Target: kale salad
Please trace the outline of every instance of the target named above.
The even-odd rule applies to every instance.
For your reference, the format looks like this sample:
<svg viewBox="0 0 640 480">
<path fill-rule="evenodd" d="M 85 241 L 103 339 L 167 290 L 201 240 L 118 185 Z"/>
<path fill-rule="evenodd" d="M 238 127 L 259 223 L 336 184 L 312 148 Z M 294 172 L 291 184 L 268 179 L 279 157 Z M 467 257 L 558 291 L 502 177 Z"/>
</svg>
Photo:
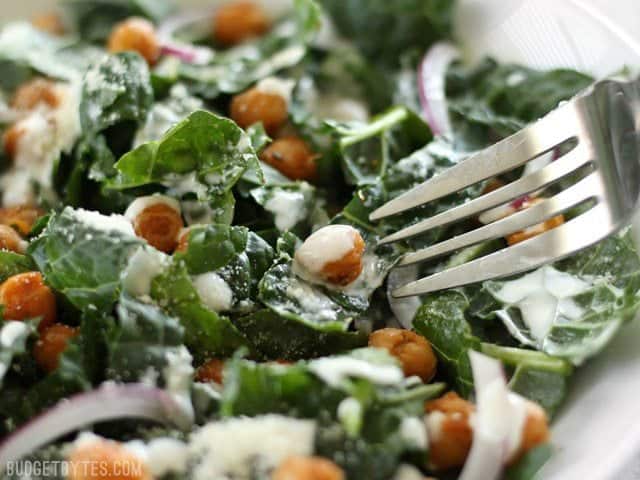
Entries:
<svg viewBox="0 0 640 480">
<path fill-rule="evenodd" d="M 0 31 L 0 306 L 0 477 L 8 479 L 28 478 L 158 480 L 315 480 L 532 479 L 553 453 L 552 421 L 571 386 L 572 373 L 599 352 L 635 313 L 640 303 L 640 262 L 629 229 L 567 259 L 520 276 L 407 299 L 395 299 L 388 293 L 396 286 L 532 238 L 571 219 L 571 211 L 504 238 L 495 239 L 415 267 L 393 269 L 401 256 L 529 207 L 563 186 L 557 184 L 452 227 L 442 227 L 399 244 L 379 245 L 381 237 L 495 189 L 555 160 L 563 146 L 525 167 L 389 219 L 373 223 L 368 216 L 379 206 L 541 117 L 594 82 L 587 74 L 569 70 L 541 71 L 488 59 L 473 65 L 463 62 L 452 32 L 454 0 L 229 0 L 192 11 L 163 0 L 62 0 L 59 11 L 4 25 Z"/>
</svg>

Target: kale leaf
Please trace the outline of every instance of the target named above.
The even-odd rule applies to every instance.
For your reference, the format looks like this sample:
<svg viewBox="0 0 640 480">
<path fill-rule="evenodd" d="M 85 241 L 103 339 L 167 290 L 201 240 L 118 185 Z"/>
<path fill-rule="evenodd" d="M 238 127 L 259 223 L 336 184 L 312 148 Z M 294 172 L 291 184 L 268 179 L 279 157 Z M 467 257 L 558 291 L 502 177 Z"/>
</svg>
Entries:
<svg viewBox="0 0 640 480">
<path fill-rule="evenodd" d="M 322 4 L 327 9 L 341 34 L 353 41 L 366 57 L 372 61 L 393 67 L 398 66 L 400 57 L 409 50 L 413 49 L 423 53 L 431 44 L 440 39 L 450 37 L 452 28 L 453 0 L 400 0 L 391 2 L 384 0 L 360 0 L 345 2 L 338 0 L 322 0 Z M 383 41 L 371 32 L 385 32 Z"/>
<path fill-rule="evenodd" d="M 83 311 L 109 311 L 117 299 L 120 286 L 120 275 L 127 265 L 131 255 L 143 242 L 134 236 L 132 226 L 129 231 L 109 227 L 109 222 L 128 222 L 120 219 L 114 220 L 94 212 L 88 212 L 67 207 L 61 213 L 52 215 L 44 232 L 29 245 L 29 252 L 50 286 L 62 294 L 77 308 Z M 106 229 L 95 225 L 100 222 L 104 222 Z"/>
</svg>

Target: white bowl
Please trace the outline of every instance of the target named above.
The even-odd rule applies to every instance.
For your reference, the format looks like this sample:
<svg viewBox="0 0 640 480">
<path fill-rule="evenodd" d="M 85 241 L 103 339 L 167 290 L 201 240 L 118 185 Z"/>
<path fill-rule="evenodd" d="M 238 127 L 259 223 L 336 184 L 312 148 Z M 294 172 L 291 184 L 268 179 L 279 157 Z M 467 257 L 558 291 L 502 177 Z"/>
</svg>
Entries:
<svg viewBox="0 0 640 480">
<path fill-rule="evenodd" d="M 459 0 L 460 4 L 456 21 L 458 36 L 462 41 L 467 58 L 472 61 L 488 54 L 504 61 L 512 61 L 540 68 L 569 67 L 588 72 L 597 77 L 603 77 L 625 66 L 640 67 L 640 3 L 636 0 L 527 0 Z M 602 354 L 579 370 L 573 379 L 569 398 L 553 425 L 556 453 L 538 477 L 547 480 L 628 480 L 640 478 L 640 339 L 640 322 L 626 326 Z M 25 17 L 56 5 L 55 0 L 23 0 L 19 2 L 4 1 L 0 9 L 0 20 Z M 181 0 L 182 5 L 212 4 L 211 0 Z"/>
</svg>

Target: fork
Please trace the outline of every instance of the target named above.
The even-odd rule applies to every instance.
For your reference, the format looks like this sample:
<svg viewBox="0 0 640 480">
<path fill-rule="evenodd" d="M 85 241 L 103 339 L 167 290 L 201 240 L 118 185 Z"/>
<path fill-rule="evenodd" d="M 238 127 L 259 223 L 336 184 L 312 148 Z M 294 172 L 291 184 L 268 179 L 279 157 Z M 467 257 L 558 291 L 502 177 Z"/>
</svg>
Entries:
<svg viewBox="0 0 640 480">
<path fill-rule="evenodd" d="M 590 246 L 615 233 L 630 223 L 640 203 L 640 78 L 633 81 L 604 80 L 597 82 L 573 99 L 564 103 L 541 119 L 490 147 L 473 154 L 467 159 L 383 205 L 369 216 L 373 222 L 417 207 L 519 167 L 568 143 L 575 145 L 572 149 L 543 168 L 463 204 L 416 223 L 382 239 L 380 245 L 400 241 L 476 215 L 548 186 L 582 170 L 589 172 L 571 186 L 531 207 L 468 232 L 403 256 L 396 267 L 402 267 L 436 258 L 487 240 L 503 237 L 544 221 L 575 207 L 585 205 L 584 211 L 565 223 L 530 239 L 469 262 L 412 282 L 393 290 L 392 295 L 397 298 L 412 296 L 518 274 L 561 259 Z"/>
</svg>

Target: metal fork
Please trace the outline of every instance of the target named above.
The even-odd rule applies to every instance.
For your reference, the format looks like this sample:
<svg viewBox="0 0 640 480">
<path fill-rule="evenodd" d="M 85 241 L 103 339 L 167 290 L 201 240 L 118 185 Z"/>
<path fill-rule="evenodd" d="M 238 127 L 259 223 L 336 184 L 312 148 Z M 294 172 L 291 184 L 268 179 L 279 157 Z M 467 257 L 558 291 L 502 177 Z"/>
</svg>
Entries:
<svg viewBox="0 0 640 480">
<path fill-rule="evenodd" d="M 570 141 L 576 144 L 574 148 L 542 169 L 525 175 L 512 183 L 394 233 L 380 240 L 385 244 L 409 238 L 481 213 L 552 184 L 581 169 L 590 169 L 590 173 L 563 191 L 531 207 L 489 224 L 416 252 L 408 253 L 399 261 L 398 268 L 432 259 L 487 240 L 502 237 L 540 223 L 574 207 L 590 203 L 590 207 L 564 224 L 530 239 L 459 266 L 445 270 L 395 289 L 391 294 L 397 298 L 422 294 L 521 273 L 566 257 L 598 242 L 629 224 L 640 203 L 640 78 L 634 81 L 605 80 L 596 83 L 573 99 L 563 104 L 538 121 L 494 145 L 471 156 L 467 159 L 389 202 L 372 213 L 371 220 L 379 220 L 436 200 L 477 183 L 514 169 Z"/>
</svg>

